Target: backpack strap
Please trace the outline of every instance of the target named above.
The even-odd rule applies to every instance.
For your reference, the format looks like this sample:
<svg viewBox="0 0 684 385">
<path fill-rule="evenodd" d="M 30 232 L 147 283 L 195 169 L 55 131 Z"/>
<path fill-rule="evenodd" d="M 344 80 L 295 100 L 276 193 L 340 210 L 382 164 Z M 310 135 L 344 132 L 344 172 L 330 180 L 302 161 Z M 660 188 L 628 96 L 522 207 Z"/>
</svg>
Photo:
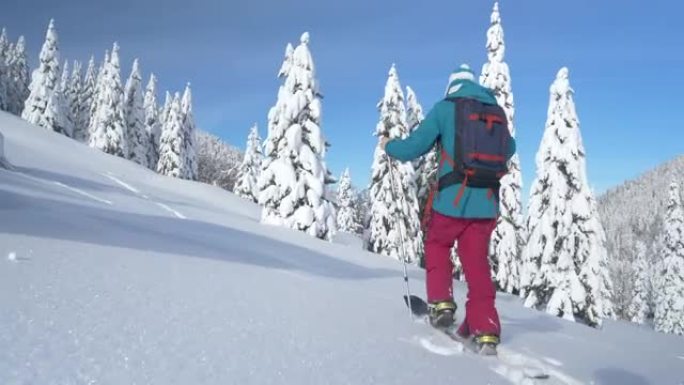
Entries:
<svg viewBox="0 0 684 385">
<path fill-rule="evenodd" d="M 457 162 L 453 159 L 462 159 L 461 154 L 460 154 L 462 150 L 459 144 L 462 140 L 460 127 L 464 126 L 466 118 L 465 113 L 465 105 L 468 101 L 462 98 L 448 98 L 444 100 L 454 103 L 455 125 L 454 158 L 451 158 L 446 151 L 442 148 L 441 156 L 442 160 L 440 164 L 440 169 L 445 160 L 452 168 L 452 171 L 438 179 L 438 190 L 441 191 L 448 187 L 467 181 L 461 162 Z"/>
</svg>

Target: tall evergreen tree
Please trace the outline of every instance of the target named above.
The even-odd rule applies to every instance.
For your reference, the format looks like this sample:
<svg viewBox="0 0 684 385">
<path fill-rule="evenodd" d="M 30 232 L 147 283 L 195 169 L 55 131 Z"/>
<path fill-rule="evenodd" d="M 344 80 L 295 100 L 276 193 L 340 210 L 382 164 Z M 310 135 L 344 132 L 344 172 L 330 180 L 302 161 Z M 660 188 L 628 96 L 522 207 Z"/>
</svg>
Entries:
<svg viewBox="0 0 684 385">
<path fill-rule="evenodd" d="M 128 155 L 128 159 L 145 167 L 149 167 L 148 160 L 148 148 L 150 141 L 145 125 L 145 112 L 143 108 L 142 81 L 142 77 L 140 72 L 138 59 L 135 59 L 133 65 L 131 73 L 126 83 L 124 97 L 124 112 L 126 120 Z"/>
<path fill-rule="evenodd" d="M 24 104 L 30 93 L 29 88 L 30 80 L 30 75 L 25 46 L 25 40 L 23 36 L 20 36 L 13 50 L 9 52 L 8 60 L 9 82 L 7 90 L 9 103 L 8 108 L 9 112 L 16 115 L 21 115 L 24 108 Z"/>
<path fill-rule="evenodd" d="M 522 187 L 522 179 L 519 156 L 516 152 L 509 162 L 509 173 L 501 179 L 500 198 L 500 214 L 496 228 L 492 235 L 490 246 L 489 256 L 493 275 L 497 284 L 500 289 L 509 293 L 518 293 L 520 283 L 521 251 L 524 245 L 524 232 L 521 195 Z M 491 24 L 487 32 L 487 46 L 488 62 L 484 64 L 479 82 L 494 91 L 498 103 L 506 113 L 510 133 L 515 136 L 514 116 L 515 112 L 514 102 L 508 65 L 504 60 L 505 52 L 504 33 L 501 23 L 498 2 L 495 2 L 491 17 Z"/>
<path fill-rule="evenodd" d="M 163 127 L 168 118 L 168 115 L 170 111 L 172 100 L 173 100 L 170 92 L 166 90 L 165 95 L 165 100 L 159 111 L 159 119 L 163 130 Z"/>
<path fill-rule="evenodd" d="M 95 110 L 90 122 L 89 131 L 89 145 L 104 152 L 124 158 L 128 158 L 128 152 L 126 136 L 126 122 L 124 114 L 123 88 L 121 83 L 119 53 L 119 46 L 115 42 L 108 62 L 104 63 L 102 70 L 99 76 L 94 106 Z"/>
<path fill-rule="evenodd" d="M 182 178 L 190 180 L 197 180 L 198 172 L 198 167 L 196 145 L 196 127 L 194 117 L 192 110 L 192 96 L 190 86 L 190 84 L 187 84 L 181 102 L 181 109 L 183 124 L 183 156 L 185 163 L 183 170 L 183 174 Z"/>
<path fill-rule="evenodd" d="M 106 65 L 110 62 L 110 55 L 109 50 L 106 50 L 105 53 L 104 57 L 103 62 L 101 62 L 97 72 L 97 79 L 96 83 L 100 83 L 100 79 L 105 73 L 105 69 Z"/>
<path fill-rule="evenodd" d="M 256 123 L 250 130 L 247 142 L 243 160 L 240 166 L 236 184 L 234 191 L 237 195 L 254 202 L 258 202 L 258 195 L 259 191 L 257 185 L 263 157 L 261 147 L 261 140 Z"/>
<path fill-rule="evenodd" d="M 2 56 L 7 57 L 9 56 L 9 51 L 11 51 L 11 46 L 7 33 L 6 28 L 3 27 L 1 31 L 0 32 L 0 55 L 4 55 Z"/>
<path fill-rule="evenodd" d="M 57 33 L 54 24 L 54 20 L 50 20 L 46 35 L 46 39 L 41 49 L 39 66 L 33 73 L 30 85 L 30 94 L 26 100 L 22 114 L 22 118 L 28 122 L 66 135 L 71 134 L 65 130 L 64 113 L 60 88 L 60 63 Z"/>
<path fill-rule="evenodd" d="M 636 247 L 637 258 L 634 262 L 635 274 L 635 280 L 631 297 L 631 302 L 629 308 L 629 314 L 631 321 L 640 324 L 644 324 L 652 311 L 651 306 L 651 298 L 652 294 L 651 281 L 652 274 L 647 255 L 646 245 L 642 242 L 638 240 Z"/>
<path fill-rule="evenodd" d="M 14 49 L 10 47 L 5 28 L 3 28 L 0 34 L 0 110 L 10 111 L 9 110 L 12 104 L 10 87 L 11 81 L 11 75 L 9 66 L 7 64 L 10 60 Z"/>
<path fill-rule="evenodd" d="M 62 67 L 62 71 L 59 84 L 62 91 L 66 94 L 68 93 L 69 86 L 70 80 L 69 64 L 68 60 L 65 59 Z"/>
<path fill-rule="evenodd" d="M 655 300 L 655 329 L 661 332 L 680 335 L 684 335 L 684 211 L 682 206 L 680 189 L 678 183 L 671 183 L 669 190 L 669 198 L 663 232 L 659 244 L 659 251 L 663 258 L 659 270 Z"/>
<path fill-rule="evenodd" d="M 72 104 L 72 100 L 70 97 L 70 69 L 68 60 L 64 60 L 64 63 L 62 67 L 62 72 L 59 84 L 59 92 L 61 95 L 61 103 L 62 107 L 64 131 L 68 133 L 67 136 L 73 137 L 74 127 L 74 118 L 72 115 L 74 106 Z"/>
<path fill-rule="evenodd" d="M 612 285 L 607 275 L 607 255 L 605 249 L 605 236 L 597 214 L 586 176 L 585 154 L 581 138 L 567 68 L 562 67 L 550 89 L 550 98 L 546 128 L 537 156 L 537 176 L 532 186 L 527 224 L 529 239 L 524 252 L 524 262 L 522 270 L 521 295 L 526 299 L 525 306 L 545 309 L 548 313 L 572 320 L 579 319 L 590 325 L 599 325 L 602 318 L 612 316 L 612 306 L 606 292 Z"/>
<path fill-rule="evenodd" d="M 177 92 L 169 105 L 168 113 L 166 121 L 163 126 L 160 140 L 159 157 L 157 168 L 157 172 L 160 174 L 182 179 L 185 165 L 185 161 L 183 158 L 183 136 L 184 130 L 180 96 Z"/>
<path fill-rule="evenodd" d="M 580 280 L 584 287 L 587 294 L 584 308 L 579 315 L 581 319 L 591 325 L 600 325 L 602 319 L 615 318 L 615 312 L 612 300 L 613 284 L 610 275 L 610 270 L 606 245 L 606 236 L 594 197 L 586 181 L 585 190 L 589 195 L 576 206 L 575 214 L 579 220 L 575 222 L 573 232 L 579 235 L 576 239 L 580 240 L 579 247 L 579 253 L 584 259 L 579 271 Z M 586 200 L 589 210 L 585 212 L 582 206 Z M 581 147 L 581 140 L 580 136 L 579 141 Z"/>
<path fill-rule="evenodd" d="M 67 90 L 64 96 L 69 110 L 69 115 L 72 125 L 72 137 L 77 140 L 83 142 L 87 131 L 87 126 L 84 126 L 82 117 L 85 111 L 87 111 L 82 104 L 81 98 L 83 90 L 83 86 L 81 74 L 82 67 L 79 62 L 75 61 L 73 64 L 73 69 L 68 79 L 68 83 Z"/>
<path fill-rule="evenodd" d="M 91 56 L 89 60 L 79 97 L 79 116 L 77 120 L 77 124 L 81 129 L 74 136 L 75 139 L 85 143 L 89 142 L 89 130 L 91 117 L 95 109 L 95 100 L 97 85 L 97 76 L 95 66 L 94 57 Z"/>
<path fill-rule="evenodd" d="M 159 157 L 159 147 L 162 123 L 160 120 L 160 114 L 156 96 L 157 81 L 155 75 L 151 73 L 149 81 L 145 90 L 144 101 L 143 105 L 145 117 L 145 128 L 149 142 L 147 149 L 147 160 L 148 164 L 151 169 L 156 169 Z"/>
<path fill-rule="evenodd" d="M 369 238 L 368 247 L 370 251 L 400 259 L 405 251 L 407 262 L 419 262 L 423 254 L 423 239 L 419 216 L 413 165 L 391 160 L 378 145 L 375 150 L 370 189 L 370 197 L 372 204 L 369 225 Z M 406 121 L 406 109 L 404 103 L 404 97 L 395 65 L 390 68 L 384 96 L 378 105 L 380 117 L 375 133 L 379 137 L 388 137 L 392 139 L 405 138 L 409 133 Z M 402 237 L 404 242 L 404 250 L 400 250 Z"/>
<path fill-rule="evenodd" d="M 102 79 L 105 74 L 105 67 L 110 60 L 110 54 L 107 48 L 103 60 L 100 64 L 95 74 L 95 80 L 89 114 L 88 115 L 88 143 L 90 143 L 90 128 L 97 111 L 99 107 L 98 95 L 99 89 L 99 85 L 103 83 Z"/>
<path fill-rule="evenodd" d="M 353 234 L 357 232 L 360 225 L 354 205 L 355 203 L 355 195 L 352 186 L 348 167 L 343 173 L 339 180 L 337 194 L 337 202 L 338 206 L 337 217 L 337 227 L 338 231 Z"/>
<path fill-rule="evenodd" d="M 326 197 L 326 184 L 333 182 L 324 160 L 328 144 L 325 139 L 320 125 L 321 119 L 321 97 L 316 76 L 314 63 L 309 49 L 310 37 L 308 33 L 304 33 L 300 40 L 301 44 L 293 51 L 289 45 L 286 51 L 286 57 L 279 75 L 283 82 L 279 90 L 276 105 L 269 111 L 269 132 L 265 145 L 265 160 L 258 184 L 259 190 L 259 203 L 263 206 L 262 222 L 287 227 L 305 232 L 312 236 L 330 240 L 335 233 L 335 221 L 334 208 Z"/>
</svg>

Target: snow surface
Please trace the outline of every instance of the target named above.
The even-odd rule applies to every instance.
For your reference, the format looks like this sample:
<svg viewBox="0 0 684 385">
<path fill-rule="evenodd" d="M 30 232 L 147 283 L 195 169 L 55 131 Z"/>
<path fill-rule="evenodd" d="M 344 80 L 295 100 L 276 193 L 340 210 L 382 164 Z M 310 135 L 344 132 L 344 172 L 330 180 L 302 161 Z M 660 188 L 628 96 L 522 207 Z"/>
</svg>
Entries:
<svg viewBox="0 0 684 385">
<path fill-rule="evenodd" d="M 13 170 L 0 169 L 0 255 L 18 257 L 0 259 L 0 384 L 445 384 L 526 384 L 522 368 L 541 370 L 552 376 L 539 384 L 680 384 L 684 379 L 684 339 L 622 322 L 606 321 L 600 331 L 523 307 L 519 298 L 499 293 L 498 302 L 504 331 L 501 361 L 473 356 L 422 323 L 411 322 L 403 301 L 402 266 L 397 261 L 362 251 L 349 233 L 329 244 L 300 232 L 258 224 L 259 207 L 216 187 L 161 176 L 124 159 L 105 154 L 63 136 L 25 123 L 16 117 L 0 113 L 0 128 L 5 140 L 5 154 Z M 424 295 L 422 271 L 410 267 L 411 285 L 416 294 Z M 463 308 L 464 285 L 456 283 L 457 300 Z"/>
</svg>

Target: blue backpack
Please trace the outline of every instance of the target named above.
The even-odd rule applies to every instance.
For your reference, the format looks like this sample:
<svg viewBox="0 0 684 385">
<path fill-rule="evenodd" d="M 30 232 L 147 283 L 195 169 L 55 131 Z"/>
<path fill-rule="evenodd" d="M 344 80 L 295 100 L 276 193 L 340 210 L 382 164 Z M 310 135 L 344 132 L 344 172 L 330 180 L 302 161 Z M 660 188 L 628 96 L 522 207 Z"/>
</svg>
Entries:
<svg viewBox="0 0 684 385">
<path fill-rule="evenodd" d="M 500 186 L 500 180 L 508 171 L 508 154 L 511 138 L 505 111 L 498 105 L 486 104 L 474 99 L 466 98 L 449 98 L 445 100 L 455 103 L 456 117 L 454 159 L 450 158 L 443 148 L 442 153 L 442 160 L 448 162 L 454 170 L 439 179 L 438 186 L 439 191 L 456 184 L 462 184 L 454 205 L 457 205 L 466 187 L 487 188 L 498 198 L 498 193 Z"/>
</svg>

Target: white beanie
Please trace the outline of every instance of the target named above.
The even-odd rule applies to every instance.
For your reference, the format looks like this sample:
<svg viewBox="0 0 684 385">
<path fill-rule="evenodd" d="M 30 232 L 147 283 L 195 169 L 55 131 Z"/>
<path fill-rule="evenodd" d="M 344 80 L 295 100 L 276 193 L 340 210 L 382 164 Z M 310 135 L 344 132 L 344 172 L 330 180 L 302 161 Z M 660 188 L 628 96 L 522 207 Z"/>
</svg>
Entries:
<svg viewBox="0 0 684 385">
<path fill-rule="evenodd" d="M 460 85 L 455 85 L 454 87 L 450 87 L 453 82 L 457 80 L 462 80 L 475 81 L 475 76 L 468 64 L 462 64 L 460 67 L 450 74 L 447 86 L 446 94 L 455 93 L 460 87 Z"/>
</svg>

